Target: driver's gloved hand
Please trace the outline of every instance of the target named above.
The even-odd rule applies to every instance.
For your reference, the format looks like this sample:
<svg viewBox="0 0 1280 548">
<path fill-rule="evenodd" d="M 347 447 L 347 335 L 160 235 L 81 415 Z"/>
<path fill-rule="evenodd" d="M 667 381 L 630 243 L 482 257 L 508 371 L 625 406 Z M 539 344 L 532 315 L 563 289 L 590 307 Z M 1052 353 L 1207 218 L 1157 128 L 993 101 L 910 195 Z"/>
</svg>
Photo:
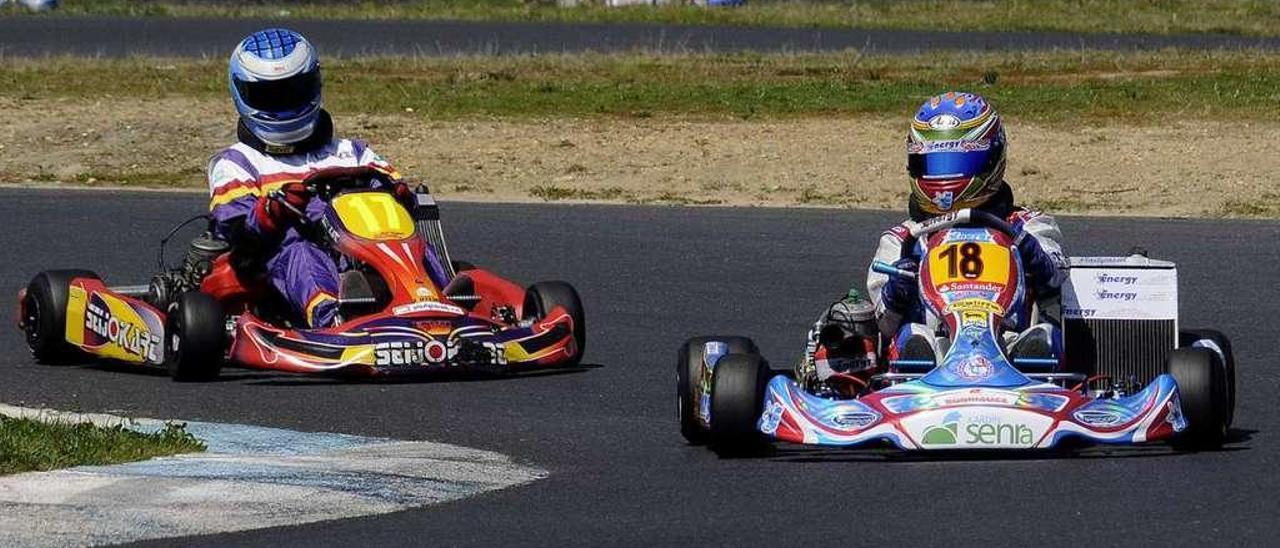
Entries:
<svg viewBox="0 0 1280 548">
<path fill-rule="evenodd" d="M 919 298 L 918 285 L 917 280 L 899 276 L 889 276 L 888 282 L 881 289 L 882 302 L 886 309 L 892 310 L 901 314 L 905 314 L 917 307 Z M 915 272 L 919 269 L 915 260 L 910 258 L 904 258 L 894 262 L 893 266 L 901 270 Z"/>
<path fill-rule="evenodd" d="M 416 194 L 406 183 L 398 181 L 392 184 L 390 188 L 392 194 L 401 205 L 407 210 L 412 213 L 417 204 Z"/>
<path fill-rule="evenodd" d="M 1023 230 L 1023 225 L 1019 223 L 1013 227 L 1017 233 L 1014 240 L 1024 269 L 1028 275 L 1029 281 L 1032 288 L 1037 294 L 1044 295 L 1053 289 L 1046 286 L 1054 277 L 1057 267 L 1049 254 L 1045 252 L 1038 239 Z"/>
<path fill-rule="evenodd" d="M 259 199 L 253 212 L 258 225 L 263 232 L 270 233 L 279 233 L 295 223 L 304 216 L 306 209 L 311 197 L 310 193 L 303 183 L 296 182 L 286 184 L 264 197 Z"/>
</svg>

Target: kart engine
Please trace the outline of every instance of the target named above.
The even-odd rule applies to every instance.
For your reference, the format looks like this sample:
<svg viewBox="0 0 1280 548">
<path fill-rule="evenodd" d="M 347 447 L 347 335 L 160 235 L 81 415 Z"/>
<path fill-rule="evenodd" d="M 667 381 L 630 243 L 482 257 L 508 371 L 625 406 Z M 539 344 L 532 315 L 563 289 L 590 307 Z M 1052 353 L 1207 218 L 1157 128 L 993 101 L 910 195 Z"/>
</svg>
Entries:
<svg viewBox="0 0 1280 548">
<path fill-rule="evenodd" d="M 187 291 L 198 289 L 206 276 L 210 273 L 214 260 L 230 250 L 230 244 L 223 240 L 215 238 L 208 232 L 192 240 L 181 267 L 157 273 L 151 280 L 146 301 L 162 310 L 166 310 L 176 297 Z"/>
</svg>

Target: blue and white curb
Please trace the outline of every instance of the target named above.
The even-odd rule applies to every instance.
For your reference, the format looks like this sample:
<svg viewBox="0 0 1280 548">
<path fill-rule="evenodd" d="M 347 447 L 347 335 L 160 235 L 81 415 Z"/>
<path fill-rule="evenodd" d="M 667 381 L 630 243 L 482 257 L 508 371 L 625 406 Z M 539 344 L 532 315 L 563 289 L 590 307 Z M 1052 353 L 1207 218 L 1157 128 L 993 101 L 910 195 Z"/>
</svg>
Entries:
<svg viewBox="0 0 1280 548">
<path fill-rule="evenodd" d="M 187 421 L 186 429 L 206 444 L 208 451 L 111 466 L 89 466 L 0 477 L 0 546 L 81 546 L 247 530 L 386 513 L 445 502 L 531 482 L 547 476 L 544 470 L 516 463 L 499 453 L 433 442 L 405 441 L 325 433 L 308 433 L 261 427 Z M 141 432 L 162 429 L 166 421 L 29 409 L 0 404 L 0 415 L 109 425 L 122 424 Z"/>
</svg>

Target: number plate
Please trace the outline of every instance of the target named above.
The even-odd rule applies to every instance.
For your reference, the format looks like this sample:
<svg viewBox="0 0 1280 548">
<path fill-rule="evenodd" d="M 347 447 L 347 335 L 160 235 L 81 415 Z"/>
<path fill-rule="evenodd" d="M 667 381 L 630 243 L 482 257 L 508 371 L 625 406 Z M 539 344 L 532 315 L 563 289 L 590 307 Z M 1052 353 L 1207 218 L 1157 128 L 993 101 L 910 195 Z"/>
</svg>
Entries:
<svg viewBox="0 0 1280 548">
<path fill-rule="evenodd" d="M 928 256 L 928 266 L 933 285 L 941 292 L 948 290 L 943 287 L 952 284 L 975 283 L 1004 285 L 1008 283 L 1011 261 L 1010 250 L 1006 247 L 990 242 L 946 242 L 930 250 Z"/>
</svg>

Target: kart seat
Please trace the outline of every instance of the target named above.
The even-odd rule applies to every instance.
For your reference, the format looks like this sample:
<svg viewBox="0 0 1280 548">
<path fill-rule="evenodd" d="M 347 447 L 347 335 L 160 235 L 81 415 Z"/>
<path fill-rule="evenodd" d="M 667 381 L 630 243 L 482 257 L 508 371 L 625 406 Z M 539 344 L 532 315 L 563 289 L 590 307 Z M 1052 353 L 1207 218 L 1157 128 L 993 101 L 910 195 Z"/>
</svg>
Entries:
<svg viewBox="0 0 1280 548">
<path fill-rule="evenodd" d="M 1052 372 L 1058 369 L 1060 353 L 1054 350 L 1062 345 L 1054 343 L 1060 340 L 1059 331 L 1052 325 L 1048 323 L 1041 323 L 1032 326 L 1026 330 L 1013 336 L 1006 344 L 1006 354 L 1017 369 L 1024 372 Z"/>
</svg>

